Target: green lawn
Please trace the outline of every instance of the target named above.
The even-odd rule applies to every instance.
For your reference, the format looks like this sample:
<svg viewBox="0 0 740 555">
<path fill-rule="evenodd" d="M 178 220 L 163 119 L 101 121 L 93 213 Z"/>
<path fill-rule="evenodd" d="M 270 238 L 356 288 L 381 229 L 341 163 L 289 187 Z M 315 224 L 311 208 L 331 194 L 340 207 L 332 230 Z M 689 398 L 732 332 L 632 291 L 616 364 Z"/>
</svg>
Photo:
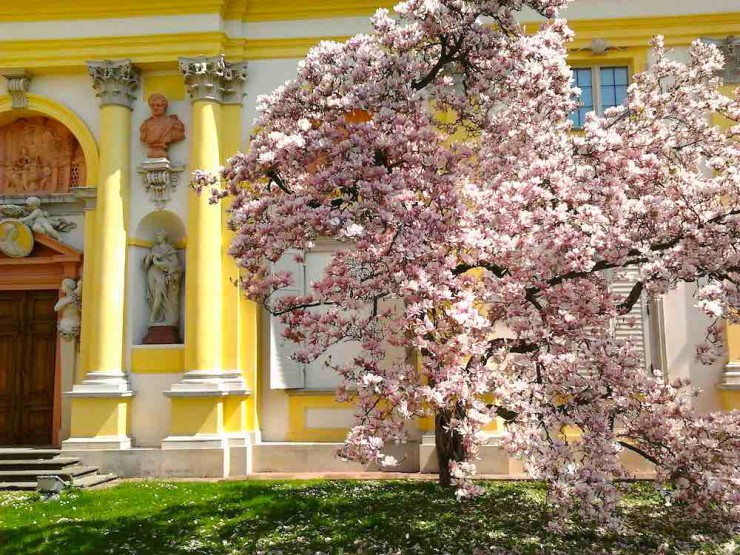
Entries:
<svg viewBox="0 0 740 555">
<path fill-rule="evenodd" d="M 16 554 L 31 553 L 138 553 L 395 553 L 654 553 L 660 549 L 666 553 L 740 553 L 740 536 L 703 529 L 689 521 L 681 521 L 646 484 L 635 486 L 623 505 L 626 525 L 620 534 L 598 533 L 576 528 L 567 536 L 559 536 L 546 531 L 547 516 L 542 505 L 544 490 L 540 484 L 498 482 L 486 484 L 487 493 L 477 500 L 458 503 L 452 493 L 428 482 L 396 481 L 349 482 L 316 481 L 272 482 L 254 481 L 250 482 L 128 482 L 103 491 L 68 491 L 58 500 L 42 502 L 32 493 L 0 493 L 0 553 Z"/>
</svg>

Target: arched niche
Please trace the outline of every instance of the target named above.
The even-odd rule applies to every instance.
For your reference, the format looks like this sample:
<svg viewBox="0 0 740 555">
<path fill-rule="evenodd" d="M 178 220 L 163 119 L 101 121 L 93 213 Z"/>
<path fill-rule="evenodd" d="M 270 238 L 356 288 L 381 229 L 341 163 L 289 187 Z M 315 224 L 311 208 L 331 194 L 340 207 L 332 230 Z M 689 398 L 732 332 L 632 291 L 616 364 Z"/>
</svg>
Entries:
<svg viewBox="0 0 740 555">
<path fill-rule="evenodd" d="M 128 284 L 127 301 L 128 305 L 131 340 L 132 345 L 141 345 L 148 329 L 150 310 L 146 300 L 146 273 L 142 263 L 152 247 L 156 232 L 162 229 L 166 231 L 177 250 L 181 264 L 184 269 L 183 281 L 180 290 L 180 333 L 184 328 L 184 301 L 185 281 L 187 277 L 187 268 L 185 264 L 186 230 L 184 223 L 176 213 L 166 210 L 160 210 L 149 213 L 140 220 L 136 227 L 135 232 L 128 241 L 129 246 L 128 259 Z"/>
<path fill-rule="evenodd" d="M 74 186 L 95 186 L 97 178 L 99 161 L 98 148 L 93 135 L 85 123 L 71 110 L 57 101 L 34 94 L 27 94 L 28 104 L 24 109 L 12 109 L 10 97 L 6 95 L 0 96 L 0 129 L 15 125 L 30 135 L 37 134 L 37 153 L 28 152 L 24 154 L 21 149 L 25 148 L 22 140 L 4 156 L 0 161 L 7 173 L 8 164 L 17 163 L 22 156 L 27 156 L 32 159 L 30 166 L 35 173 L 35 179 L 46 180 L 60 173 L 61 169 L 48 161 L 48 143 L 53 145 L 55 141 L 63 143 L 68 139 L 73 145 L 60 144 L 60 149 L 69 149 L 70 167 L 71 174 L 73 160 L 77 169 L 74 178 Z M 64 192 L 59 190 L 7 191 L 7 177 L 0 174 L 0 193 L 17 194 L 51 192 L 55 193 Z M 3 149 L 8 150 L 7 141 Z M 24 127 L 23 120 L 29 124 Z M 34 158 L 41 157 L 40 161 Z"/>
</svg>

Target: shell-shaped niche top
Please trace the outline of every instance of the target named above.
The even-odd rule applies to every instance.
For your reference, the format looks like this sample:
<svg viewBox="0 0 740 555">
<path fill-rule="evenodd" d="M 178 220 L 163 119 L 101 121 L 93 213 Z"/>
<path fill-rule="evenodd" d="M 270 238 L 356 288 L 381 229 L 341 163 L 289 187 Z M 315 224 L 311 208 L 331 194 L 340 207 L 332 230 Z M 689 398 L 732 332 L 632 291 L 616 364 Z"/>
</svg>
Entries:
<svg viewBox="0 0 740 555">
<path fill-rule="evenodd" d="M 71 187 L 83 186 L 86 174 L 85 160 L 80 144 L 72 133 L 60 122 L 44 116 L 20 117 L 0 127 L 0 195 L 19 195 L 69 192 Z"/>
</svg>

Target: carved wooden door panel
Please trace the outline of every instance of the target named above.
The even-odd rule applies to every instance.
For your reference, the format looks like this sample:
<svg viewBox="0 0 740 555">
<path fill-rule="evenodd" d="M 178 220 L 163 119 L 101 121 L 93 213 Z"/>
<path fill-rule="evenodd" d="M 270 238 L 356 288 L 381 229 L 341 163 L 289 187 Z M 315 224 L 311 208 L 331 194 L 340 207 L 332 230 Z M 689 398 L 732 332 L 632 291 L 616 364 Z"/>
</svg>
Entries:
<svg viewBox="0 0 740 555">
<path fill-rule="evenodd" d="M 0 292 L 0 445 L 51 445 L 52 433 L 56 342 L 56 316 L 53 309 L 57 296 L 56 291 L 30 291 L 26 292 Z"/>
<path fill-rule="evenodd" d="M 10 445 L 15 444 L 17 423 L 16 404 L 17 374 L 18 358 L 21 353 L 19 347 L 20 342 L 24 292 L 0 292 L 0 445 Z"/>
</svg>

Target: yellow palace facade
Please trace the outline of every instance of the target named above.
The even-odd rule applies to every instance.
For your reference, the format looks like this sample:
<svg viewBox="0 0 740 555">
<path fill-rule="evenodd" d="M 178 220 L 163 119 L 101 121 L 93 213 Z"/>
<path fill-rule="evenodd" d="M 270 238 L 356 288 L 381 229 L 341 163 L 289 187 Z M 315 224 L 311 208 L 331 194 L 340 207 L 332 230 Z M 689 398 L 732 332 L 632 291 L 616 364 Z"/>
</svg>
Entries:
<svg viewBox="0 0 740 555">
<path fill-rule="evenodd" d="M 294 74 L 297 63 L 318 40 L 341 40 L 368 29 L 368 16 L 387 0 L 77 0 L 31 0 L 0 3 L 0 238 L 0 446 L 54 446 L 121 476 L 232 476 L 260 472 L 342 471 L 360 468 L 333 456 L 352 421 L 352 406 L 333 401 L 336 378 L 318 365 L 298 366 L 288 360 L 273 322 L 258 306 L 241 298 L 231 282 L 239 273 L 226 252 L 229 240 L 223 208 L 211 206 L 187 187 L 192 170 L 218 168 L 229 155 L 245 147 L 258 95 L 268 93 Z M 569 56 L 579 79 L 590 84 L 583 106 L 598 110 L 617 101 L 632 74 L 650 68 L 649 38 L 662 33 L 680 58 L 696 37 L 716 41 L 728 56 L 727 90 L 740 81 L 739 0 L 577 0 L 565 14 L 577 34 Z M 645 357 L 677 376 L 690 376 L 704 392 L 695 400 L 700 410 L 740 409 L 740 329 L 728 329 L 727 359 L 712 367 L 701 367 L 691 356 L 704 324 L 687 287 L 640 309 Z M 404 471 L 434 470 L 432 423 L 422 421 L 406 444 L 393 447 Z M 518 469 L 497 447 L 495 425 L 479 468 L 485 473 L 514 474 Z M 331 254 L 317 251 L 302 270 L 307 284 Z"/>
</svg>

